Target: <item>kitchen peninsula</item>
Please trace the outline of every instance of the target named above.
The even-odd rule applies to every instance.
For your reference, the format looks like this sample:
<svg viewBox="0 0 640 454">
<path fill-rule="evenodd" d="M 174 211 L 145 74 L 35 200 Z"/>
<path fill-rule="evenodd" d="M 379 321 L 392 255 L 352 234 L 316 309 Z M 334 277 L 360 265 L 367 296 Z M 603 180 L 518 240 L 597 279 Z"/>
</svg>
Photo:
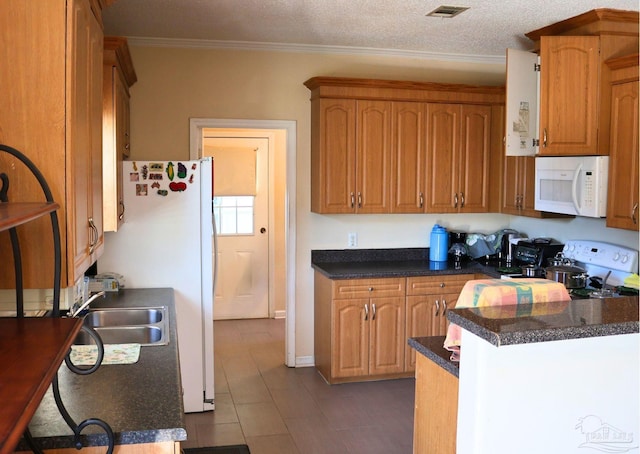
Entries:
<svg viewBox="0 0 640 454">
<path fill-rule="evenodd" d="M 440 338 L 412 338 L 408 343 L 420 353 L 417 372 L 414 453 L 432 452 L 433 446 L 448 446 L 436 452 L 511 454 L 515 445 L 522 454 L 546 452 L 578 453 L 589 447 L 603 451 L 616 448 L 621 452 L 638 447 L 639 407 L 639 309 L 637 297 L 628 297 L 579 300 L 509 306 L 455 309 L 448 312 L 448 319 L 462 327 L 460 364 L 456 366 L 447 359 Z M 451 401 L 440 413 L 426 418 L 419 410 L 428 404 L 423 396 L 434 396 L 424 390 L 438 392 L 438 398 Z M 442 382 L 424 383 L 424 370 L 430 373 L 442 371 L 445 383 L 454 384 L 449 396 L 442 396 Z M 430 427 L 445 427 L 456 427 L 457 441 L 426 433 Z"/>
<path fill-rule="evenodd" d="M 62 399 L 70 415 L 77 421 L 90 417 L 100 418 L 110 425 L 114 433 L 117 453 L 172 454 L 180 451 L 179 442 L 187 439 L 185 427 L 182 400 L 173 289 L 126 289 L 113 293 L 92 303 L 92 308 L 121 307 L 167 306 L 169 310 L 169 344 L 142 347 L 138 361 L 133 364 L 103 365 L 91 375 L 75 375 L 63 363 L 59 372 L 59 380 Z M 77 452 L 73 444 L 74 438 L 71 431 L 59 413 L 50 389 L 42 401 L 29 426 L 33 436 L 40 447 L 55 453 Z M 99 428 L 88 427 L 82 432 L 83 452 L 102 453 L 106 448 L 106 436 Z M 21 442 L 17 450 L 28 450 L 27 445 Z"/>
</svg>

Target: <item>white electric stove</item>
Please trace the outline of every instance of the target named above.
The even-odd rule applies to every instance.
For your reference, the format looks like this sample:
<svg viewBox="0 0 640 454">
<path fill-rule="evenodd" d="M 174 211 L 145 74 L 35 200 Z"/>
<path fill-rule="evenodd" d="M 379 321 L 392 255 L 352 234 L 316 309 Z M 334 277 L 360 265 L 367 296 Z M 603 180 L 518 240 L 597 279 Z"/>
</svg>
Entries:
<svg viewBox="0 0 640 454">
<path fill-rule="evenodd" d="M 624 285 L 624 279 L 633 273 L 638 273 L 638 251 L 630 248 L 605 242 L 586 240 L 567 240 L 565 244 L 562 253 L 565 258 L 574 260 L 576 265 L 585 269 L 590 281 L 594 277 L 599 277 L 605 286 L 605 296 L 618 296 L 615 294 L 609 295 L 606 291 Z M 596 291 L 594 296 L 598 296 L 597 289 L 588 286 L 587 290 L 591 289 Z"/>
</svg>

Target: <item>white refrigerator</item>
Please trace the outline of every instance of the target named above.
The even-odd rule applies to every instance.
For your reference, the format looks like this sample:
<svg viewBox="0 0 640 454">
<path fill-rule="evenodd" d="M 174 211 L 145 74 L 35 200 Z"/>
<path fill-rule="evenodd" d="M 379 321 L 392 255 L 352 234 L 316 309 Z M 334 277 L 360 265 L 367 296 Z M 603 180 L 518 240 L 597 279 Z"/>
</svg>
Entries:
<svg viewBox="0 0 640 454">
<path fill-rule="evenodd" d="M 213 299 L 214 291 L 213 266 L 214 228 L 212 215 L 213 179 L 213 162 L 211 158 L 193 161 L 123 161 L 123 195 L 125 207 L 125 222 L 117 232 L 105 234 L 105 250 L 98 262 L 98 272 L 116 272 L 124 276 L 127 288 L 146 288 L 169 287 L 174 288 L 184 406 L 185 412 L 200 412 L 214 409 Z"/>
</svg>

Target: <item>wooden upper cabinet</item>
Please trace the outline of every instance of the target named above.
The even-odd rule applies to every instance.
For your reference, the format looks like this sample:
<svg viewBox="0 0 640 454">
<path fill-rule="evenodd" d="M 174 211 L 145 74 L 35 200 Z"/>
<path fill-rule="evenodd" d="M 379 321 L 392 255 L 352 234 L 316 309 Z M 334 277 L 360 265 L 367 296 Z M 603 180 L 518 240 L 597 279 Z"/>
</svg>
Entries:
<svg viewBox="0 0 640 454">
<path fill-rule="evenodd" d="M 466 212 L 488 212 L 488 187 L 491 135 L 491 106 L 483 106 L 448 104 L 431 104 L 427 105 L 427 169 L 428 181 L 427 212 L 447 213 Z"/>
<path fill-rule="evenodd" d="M 356 213 L 385 213 L 389 212 L 391 168 L 391 102 L 382 101 L 357 100 L 356 139 L 356 180 L 355 193 L 350 193 L 350 199 L 355 197 Z"/>
<path fill-rule="evenodd" d="M 638 138 L 639 107 L 638 87 L 639 83 L 638 70 L 638 54 L 622 59 L 618 59 L 607 62 L 613 73 L 612 81 L 611 112 L 611 140 L 609 170 L 609 178 L 606 225 L 612 227 L 639 231 L 639 172 L 640 154 Z"/>
<path fill-rule="evenodd" d="M 394 102 L 392 108 L 392 166 L 390 187 L 391 191 L 391 213 L 420 213 L 424 212 L 425 191 L 426 155 L 425 111 L 427 106 L 423 103 L 411 102 Z"/>
<path fill-rule="evenodd" d="M 500 111 L 504 105 L 504 87 L 496 87 L 362 79 L 315 77 L 305 82 L 311 93 L 311 211 L 325 214 L 364 213 L 485 212 L 489 210 L 487 187 L 491 146 L 502 143 L 501 114 L 492 119 L 492 110 Z M 495 210 L 499 206 L 496 192 Z M 499 160 L 495 170 L 499 174 Z M 462 196 L 468 197 L 463 205 Z"/>
<path fill-rule="evenodd" d="M 135 83 L 137 79 L 128 48 L 127 39 L 123 37 L 105 37 L 104 46 L 103 91 L 103 201 L 104 226 L 105 231 L 117 231 L 125 220 L 125 209 L 122 188 L 122 161 L 130 156 L 131 135 L 130 130 L 130 98 L 129 87 Z"/>
<path fill-rule="evenodd" d="M 599 47 L 599 36 L 542 36 L 540 46 L 541 73 L 540 78 L 540 155 L 599 155 L 598 138 L 599 88 L 600 70 Z"/>
<path fill-rule="evenodd" d="M 2 125 L 0 141 L 21 151 L 39 168 L 51 189 L 54 201 L 61 205 L 58 211 L 62 252 L 61 287 L 71 287 L 103 250 L 102 201 L 102 76 L 103 40 L 99 2 L 87 0 L 56 0 L 25 2 L 18 0 L 0 1 L 0 40 L 11 44 L 0 49 L 1 60 L 12 64 L 0 66 L 0 80 L 9 88 L 0 106 Z M 18 228 L 22 257 L 25 288 L 53 288 L 53 243 L 50 220 L 43 218 Z M 0 156 L 0 166 L 10 179 L 9 200 L 13 202 L 38 202 L 44 199 L 41 188 L 25 167 L 8 157 Z M 15 288 L 13 267 L 8 267 L 0 278 L 2 288 Z M 0 255 L 10 259 L 12 255 L 10 242 L 5 234 L 0 239 Z"/>
<path fill-rule="evenodd" d="M 356 171 L 356 101 L 352 99 L 317 99 L 312 104 L 312 136 L 311 179 L 312 211 L 319 213 L 355 213 Z M 355 199 L 350 198 L 353 192 Z"/>
<path fill-rule="evenodd" d="M 542 217 L 543 213 L 535 210 L 534 204 L 535 198 L 535 158 L 532 156 L 507 156 L 504 161 L 502 213 L 519 215 L 533 217 Z"/>
<path fill-rule="evenodd" d="M 540 100 L 539 155 L 555 156 L 572 155 L 609 155 L 611 114 L 611 73 L 603 62 L 611 59 L 637 53 L 639 44 L 639 12 L 599 8 L 525 34 L 540 52 Z"/>
<path fill-rule="evenodd" d="M 492 115 L 490 106 L 462 105 L 461 110 L 461 169 L 459 186 L 461 194 L 460 207 L 460 212 L 489 212 L 488 192 L 491 138 L 491 129 Z"/>
<path fill-rule="evenodd" d="M 70 162 L 73 167 L 71 195 L 68 200 L 73 200 L 75 228 L 72 237 L 75 241 L 69 243 L 68 260 L 74 263 L 73 277 L 80 277 L 92 263 L 96 261 L 104 247 L 104 237 L 102 195 L 102 88 L 103 42 L 102 28 L 91 9 L 81 1 L 71 2 L 68 12 L 72 36 L 68 38 L 71 60 L 75 62 L 70 79 L 73 104 L 69 112 L 70 120 L 68 127 L 72 140 L 70 150 Z"/>
</svg>

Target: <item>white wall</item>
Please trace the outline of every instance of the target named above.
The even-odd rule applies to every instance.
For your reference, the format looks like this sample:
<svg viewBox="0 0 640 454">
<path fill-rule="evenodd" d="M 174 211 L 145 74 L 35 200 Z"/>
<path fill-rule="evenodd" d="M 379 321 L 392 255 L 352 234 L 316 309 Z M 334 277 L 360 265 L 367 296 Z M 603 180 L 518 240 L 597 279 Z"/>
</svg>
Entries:
<svg viewBox="0 0 640 454">
<path fill-rule="evenodd" d="M 296 282 L 296 355 L 300 363 L 309 364 L 313 359 L 313 273 L 310 264 L 310 249 L 333 248 L 346 248 L 348 232 L 357 232 L 359 248 L 392 247 L 426 247 L 431 226 L 437 222 L 451 229 L 488 233 L 510 225 L 520 228 L 530 236 L 542 236 L 547 234 L 545 221 L 535 221 L 497 214 L 471 215 L 348 215 L 333 216 L 317 215 L 310 212 L 310 93 L 302 83 L 313 76 L 332 76 L 494 85 L 504 85 L 505 65 L 425 60 L 417 58 L 313 54 L 259 51 L 146 47 L 131 45 L 131 53 L 139 81 L 131 89 L 131 159 L 148 160 L 189 159 L 189 117 L 210 118 L 288 120 L 296 120 L 297 130 Z M 608 230 L 599 224 L 590 229 L 591 236 L 609 235 Z M 560 239 L 565 238 L 563 227 L 554 227 L 552 233 Z"/>
</svg>

